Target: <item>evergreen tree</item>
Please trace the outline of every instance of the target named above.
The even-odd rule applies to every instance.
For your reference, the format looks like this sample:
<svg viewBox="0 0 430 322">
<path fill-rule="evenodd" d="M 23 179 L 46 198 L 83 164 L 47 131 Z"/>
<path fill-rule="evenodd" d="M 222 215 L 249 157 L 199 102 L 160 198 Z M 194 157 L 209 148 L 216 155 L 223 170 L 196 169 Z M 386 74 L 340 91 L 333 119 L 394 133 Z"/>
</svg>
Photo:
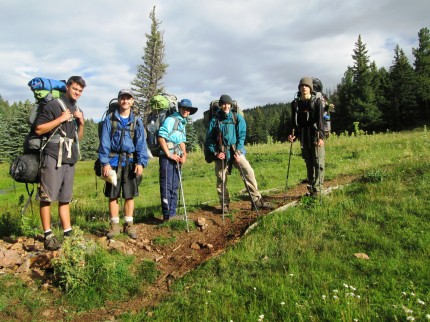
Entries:
<svg viewBox="0 0 430 322">
<path fill-rule="evenodd" d="M 168 65 L 164 63 L 165 49 L 163 38 L 163 32 L 159 31 L 159 29 L 161 22 L 157 21 L 155 14 L 155 6 L 154 6 L 149 16 L 151 20 L 151 34 L 145 34 L 147 40 L 142 59 L 143 63 L 137 66 L 137 73 L 136 77 L 131 83 L 133 91 L 136 92 L 136 103 L 139 115 L 143 117 L 150 113 L 150 99 L 155 95 L 164 91 L 163 85 L 161 81 L 166 72 Z"/>
<path fill-rule="evenodd" d="M 98 156 L 97 152 L 99 144 L 98 125 L 91 119 L 85 121 L 84 136 L 80 142 L 80 146 L 81 156 L 83 160 L 96 160 Z"/>
<path fill-rule="evenodd" d="M 430 120 L 430 33 L 428 28 L 422 28 L 418 34 L 418 38 L 419 44 L 417 49 L 413 48 L 413 54 L 415 58 L 414 66 L 417 77 L 417 81 L 418 85 L 416 89 L 417 93 L 417 101 L 420 106 L 424 111 L 423 116 L 426 120 Z"/>
<path fill-rule="evenodd" d="M 2 160 L 7 160 L 11 161 L 17 156 L 23 153 L 23 145 L 25 137 L 29 132 L 30 128 L 27 121 L 30 108 L 31 109 L 32 105 L 28 100 L 24 103 L 20 102 L 14 103 L 9 107 L 10 111 L 8 112 L 13 111 L 9 120 L 7 120 L 7 126 L 3 127 L 5 135 L 1 139 L 0 154 Z"/>
<path fill-rule="evenodd" d="M 395 49 L 395 54 L 393 64 L 390 68 L 390 82 L 391 88 L 389 98 L 390 114 L 387 118 L 389 121 L 389 127 L 396 130 L 414 125 L 417 120 L 414 116 L 418 116 L 415 97 L 416 87 L 415 75 L 414 71 L 402 49 L 397 45 Z"/>
<path fill-rule="evenodd" d="M 352 68 L 353 77 L 351 106 L 353 119 L 354 122 L 359 122 L 361 128 L 365 130 L 369 130 L 381 125 L 381 118 L 382 114 L 375 103 L 374 83 L 372 85 L 372 76 L 370 68 L 368 52 L 365 44 L 361 41 L 361 36 L 360 34 L 357 42 L 356 42 L 352 57 L 354 61 L 354 64 Z"/>
<path fill-rule="evenodd" d="M 337 85 L 337 89 L 336 94 L 332 96 L 333 103 L 336 107 L 336 122 L 331 122 L 333 132 L 340 133 L 344 131 L 352 131 L 353 129 L 352 122 L 353 124 L 352 106 L 353 108 L 353 95 L 352 91 L 353 83 L 353 71 L 349 65 L 340 84 Z"/>
<path fill-rule="evenodd" d="M 187 118 L 188 123 L 186 129 L 186 136 L 187 140 L 186 145 L 187 152 L 197 151 L 195 150 L 199 149 L 199 140 L 193 123 L 191 118 Z"/>
</svg>

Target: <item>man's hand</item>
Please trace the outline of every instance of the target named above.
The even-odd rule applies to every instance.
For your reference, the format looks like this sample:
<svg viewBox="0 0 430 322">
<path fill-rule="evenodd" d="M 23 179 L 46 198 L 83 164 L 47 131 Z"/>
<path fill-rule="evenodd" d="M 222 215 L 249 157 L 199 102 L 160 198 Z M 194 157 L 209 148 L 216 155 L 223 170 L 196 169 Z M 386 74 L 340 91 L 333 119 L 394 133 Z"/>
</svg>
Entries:
<svg viewBox="0 0 430 322">
<path fill-rule="evenodd" d="M 218 152 L 216 155 L 217 158 L 221 160 L 224 160 L 225 158 L 226 157 L 224 152 Z"/>
<path fill-rule="evenodd" d="M 135 167 L 135 170 L 134 171 L 137 176 L 138 176 L 142 175 L 143 171 L 143 166 L 139 164 L 138 163 Z"/>
<path fill-rule="evenodd" d="M 292 143 L 292 141 L 293 143 L 296 138 L 293 134 L 292 134 L 291 133 L 288 137 L 288 141 Z"/>
</svg>

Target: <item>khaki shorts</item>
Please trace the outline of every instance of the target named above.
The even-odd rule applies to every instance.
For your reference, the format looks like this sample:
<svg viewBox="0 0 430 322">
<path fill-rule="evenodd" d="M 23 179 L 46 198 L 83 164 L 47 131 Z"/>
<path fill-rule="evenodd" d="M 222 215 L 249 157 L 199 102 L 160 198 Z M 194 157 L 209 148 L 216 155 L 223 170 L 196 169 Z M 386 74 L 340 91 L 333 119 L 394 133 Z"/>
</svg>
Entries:
<svg viewBox="0 0 430 322">
<path fill-rule="evenodd" d="M 57 201 L 63 203 L 67 203 L 71 202 L 73 195 L 73 187 L 75 171 L 75 165 L 63 164 L 61 167 L 57 168 L 57 160 L 51 156 L 47 155 L 44 155 L 41 167 L 41 181 L 38 188 L 37 200 L 47 202 L 52 202 Z"/>
</svg>

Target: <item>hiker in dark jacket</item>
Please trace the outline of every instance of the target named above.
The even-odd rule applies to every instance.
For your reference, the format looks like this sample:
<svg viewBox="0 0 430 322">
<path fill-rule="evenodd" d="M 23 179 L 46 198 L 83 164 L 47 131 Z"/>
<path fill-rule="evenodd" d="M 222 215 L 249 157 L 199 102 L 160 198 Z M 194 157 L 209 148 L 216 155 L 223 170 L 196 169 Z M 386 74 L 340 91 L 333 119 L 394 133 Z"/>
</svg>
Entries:
<svg viewBox="0 0 430 322">
<path fill-rule="evenodd" d="M 257 183 L 254 173 L 254 171 L 245 156 L 246 152 L 244 147 L 246 134 L 246 122 L 242 115 L 238 113 L 233 114 L 231 110 L 233 102 L 229 95 L 221 95 L 219 102 L 220 109 L 217 112 L 216 116 L 212 118 L 208 127 L 205 144 L 208 149 L 215 155 L 215 173 L 217 178 L 216 185 L 217 192 L 223 212 L 229 212 L 230 197 L 227 187 L 227 175 L 228 169 L 232 166 L 243 169 L 246 185 L 248 186 L 253 203 L 252 207 L 256 206 L 259 209 L 273 209 L 273 205 L 264 201 L 261 194 L 258 190 Z"/>
<path fill-rule="evenodd" d="M 66 93 L 61 96 L 59 100 L 52 100 L 47 103 L 38 116 L 35 123 L 35 134 L 44 136 L 48 141 L 43 151 L 41 162 L 41 180 L 38 189 L 37 197 L 40 202 L 40 215 L 44 232 L 44 247 L 48 250 L 56 250 L 60 248 L 61 244 L 52 233 L 51 228 L 51 203 L 58 200 L 58 212 L 61 220 L 64 236 L 69 236 L 72 231 L 70 216 L 70 204 L 72 197 L 75 169 L 75 163 L 80 159 L 79 146 L 78 141 L 83 137 L 84 129 L 84 117 L 82 112 L 76 104 L 82 93 L 86 85 L 84 79 L 79 76 L 71 76 L 66 84 Z"/>
<path fill-rule="evenodd" d="M 198 109 L 192 106 L 192 102 L 188 99 L 183 99 L 178 103 L 179 112 L 176 112 L 166 118 L 159 130 L 158 135 L 158 139 L 161 149 L 159 159 L 159 172 L 160 192 L 162 213 L 164 222 L 176 217 L 176 211 L 178 195 L 180 169 L 186 161 L 187 155 L 185 141 L 186 143 L 186 131 L 187 117 L 196 113 Z"/>
<path fill-rule="evenodd" d="M 313 95 L 313 82 L 311 77 L 303 77 L 300 81 L 298 87 L 298 98 L 291 103 L 292 111 L 292 126 L 294 133 L 289 135 L 288 139 L 291 143 L 298 137 L 301 145 L 301 151 L 302 157 L 305 161 L 307 171 L 308 191 L 308 195 L 315 197 L 319 195 L 324 181 L 325 153 L 324 142 L 325 136 L 323 115 L 324 109 L 321 100 Z"/>
<path fill-rule="evenodd" d="M 103 122 L 98 153 L 102 167 L 102 175 L 106 178 L 116 174 L 117 184 L 106 181 L 105 188 L 105 196 L 109 198 L 109 210 L 111 219 L 110 228 L 107 234 L 107 238 L 112 238 L 121 233 L 118 199 L 121 193 L 125 200 L 123 210 L 125 223 L 122 230 L 131 238 L 137 239 L 137 232 L 136 228 L 133 224 L 134 204 L 134 198 L 139 195 L 138 187 L 143 172 L 143 168 L 147 166 L 148 160 L 148 156 L 143 123 L 141 119 L 134 115 L 132 108 L 134 101 L 134 96 L 131 90 L 123 89 L 118 94 L 119 109 L 107 116 Z M 116 123 L 116 129 L 111 126 Z M 110 172 L 114 169 L 114 173 Z"/>
</svg>

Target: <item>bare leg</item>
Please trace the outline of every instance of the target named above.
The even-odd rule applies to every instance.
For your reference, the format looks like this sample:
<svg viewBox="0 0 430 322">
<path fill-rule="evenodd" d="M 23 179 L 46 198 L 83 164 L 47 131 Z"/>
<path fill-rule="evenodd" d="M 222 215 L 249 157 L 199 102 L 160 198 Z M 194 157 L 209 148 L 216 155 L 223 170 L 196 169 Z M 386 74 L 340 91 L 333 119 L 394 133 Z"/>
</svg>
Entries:
<svg viewBox="0 0 430 322">
<path fill-rule="evenodd" d="M 70 207 L 69 203 L 59 203 L 58 207 L 59 215 L 60 218 L 62 223 L 63 230 L 66 230 L 71 229 L 70 211 Z"/>
</svg>

